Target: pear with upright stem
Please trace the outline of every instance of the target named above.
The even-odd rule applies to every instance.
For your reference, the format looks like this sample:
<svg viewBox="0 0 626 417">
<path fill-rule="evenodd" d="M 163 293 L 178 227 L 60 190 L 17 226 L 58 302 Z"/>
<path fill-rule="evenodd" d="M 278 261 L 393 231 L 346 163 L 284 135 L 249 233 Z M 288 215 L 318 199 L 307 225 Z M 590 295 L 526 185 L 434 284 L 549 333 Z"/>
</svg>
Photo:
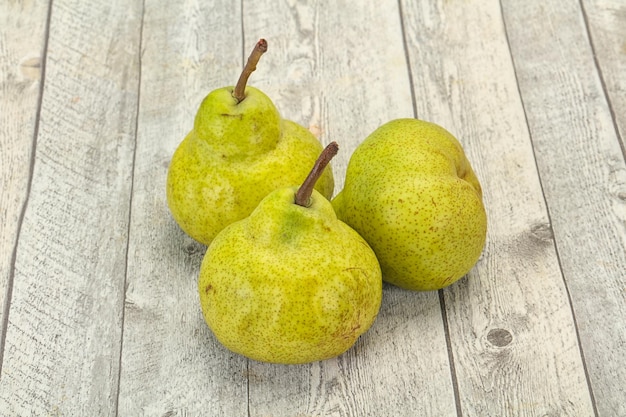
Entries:
<svg viewBox="0 0 626 417">
<path fill-rule="evenodd" d="M 218 232 L 228 225 L 249 215 L 264 197 L 277 188 L 301 183 L 307 174 L 309 165 L 313 163 L 323 148 L 318 139 L 308 130 L 294 122 L 282 118 L 269 97 L 259 90 L 247 84 L 248 78 L 256 68 L 259 59 L 267 50 L 267 42 L 262 38 L 255 46 L 236 85 L 217 89 L 208 94 L 202 102 L 197 112 L 193 128 L 174 152 L 168 171 L 166 188 L 168 205 L 173 217 L 184 232 L 201 243 L 209 245 Z M 316 187 L 325 197 L 330 198 L 335 188 L 331 168 L 324 171 Z"/>
<path fill-rule="evenodd" d="M 281 188 L 269 194 L 247 218 L 232 224 L 219 233 L 207 251 L 202 262 L 198 285 L 202 310 L 207 323 L 219 341 L 230 350 L 259 361 L 288 364 L 305 363 L 334 357 L 348 350 L 373 324 L 380 308 L 382 293 L 381 271 L 375 255 L 363 238 L 337 218 L 329 201 L 312 187 L 336 151 L 338 146 L 333 142 L 322 153 L 302 186 Z"/>
</svg>

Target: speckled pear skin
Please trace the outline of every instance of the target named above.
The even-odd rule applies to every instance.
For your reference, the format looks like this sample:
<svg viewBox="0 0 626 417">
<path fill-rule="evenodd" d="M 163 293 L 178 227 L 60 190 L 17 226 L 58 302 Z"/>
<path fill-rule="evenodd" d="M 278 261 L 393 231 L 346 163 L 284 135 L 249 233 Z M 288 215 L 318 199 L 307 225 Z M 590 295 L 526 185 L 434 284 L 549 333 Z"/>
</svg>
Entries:
<svg viewBox="0 0 626 417">
<path fill-rule="evenodd" d="M 258 89 L 247 86 L 245 99 L 239 103 L 232 96 L 233 86 L 213 91 L 204 99 L 196 115 L 194 127 L 175 151 L 169 166 L 166 186 L 168 206 L 172 215 L 183 231 L 200 243 L 209 245 L 218 232 L 228 225 L 249 215 L 264 197 L 277 188 L 301 184 L 323 148 L 317 138 L 305 128 L 289 120 L 282 119 L 270 99 Z M 327 168 L 315 186 L 327 199 L 331 197 L 334 187 L 332 170 Z"/>
<path fill-rule="evenodd" d="M 337 218 L 329 201 L 316 191 L 312 194 L 310 208 L 294 204 L 296 187 L 275 190 L 263 200 L 248 218 L 232 224 L 220 232 L 208 249 L 202 262 L 198 284 L 201 306 L 206 322 L 220 342 L 231 350 L 257 361 L 286 364 L 308 363 L 337 356 L 348 350 L 374 322 L 380 307 L 382 295 L 382 280 L 380 267 L 374 253 L 361 236 Z"/>
<path fill-rule="evenodd" d="M 443 128 L 435 124 L 415 119 L 397 119 L 382 125 L 363 141 L 352 155 L 347 168 L 345 187 L 332 202 L 338 217 L 357 231 L 371 245 L 379 260 L 385 281 L 406 289 L 421 291 L 442 289 L 460 279 L 475 265 L 485 245 L 487 226 L 487 218 L 483 203 L 481 186 L 458 140 Z"/>
</svg>

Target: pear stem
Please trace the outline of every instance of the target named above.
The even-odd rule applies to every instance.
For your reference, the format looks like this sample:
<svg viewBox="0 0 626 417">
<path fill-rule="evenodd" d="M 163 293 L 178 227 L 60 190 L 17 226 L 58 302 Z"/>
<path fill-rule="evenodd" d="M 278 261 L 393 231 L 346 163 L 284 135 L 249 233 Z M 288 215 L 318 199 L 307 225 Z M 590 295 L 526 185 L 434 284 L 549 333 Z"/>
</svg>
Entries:
<svg viewBox="0 0 626 417">
<path fill-rule="evenodd" d="M 256 70 L 256 66 L 261 57 L 267 50 L 267 43 L 265 39 L 260 39 L 255 46 L 247 61 L 232 94 L 238 103 L 245 99 L 245 89 L 249 76 Z"/>
<path fill-rule="evenodd" d="M 322 152 L 316 161 L 312 169 L 296 193 L 295 199 L 295 203 L 306 208 L 310 206 L 310 200 L 315 184 L 322 174 L 324 170 L 331 160 L 338 152 L 338 144 L 335 142 L 331 142 Z"/>
</svg>

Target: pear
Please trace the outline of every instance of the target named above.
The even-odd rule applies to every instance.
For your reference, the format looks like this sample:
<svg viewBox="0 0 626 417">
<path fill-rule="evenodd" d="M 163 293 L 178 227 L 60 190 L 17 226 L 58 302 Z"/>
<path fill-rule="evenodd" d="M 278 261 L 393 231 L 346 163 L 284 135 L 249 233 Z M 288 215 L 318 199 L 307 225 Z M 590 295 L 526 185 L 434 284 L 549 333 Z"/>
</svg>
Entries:
<svg viewBox="0 0 626 417">
<path fill-rule="evenodd" d="M 435 124 L 415 119 L 397 119 L 382 125 L 367 137 L 355 150 L 348 164 L 344 188 L 332 202 L 338 217 L 352 227 L 371 245 L 379 260 L 383 273 L 383 280 L 406 289 L 421 291 L 441 289 L 460 279 L 475 265 L 485 245 L 487 226 L 487 218 L 483 203 L 481 186 L 458 140 L 443 128 Z"/>
<path fill-rule="evenodd" d="M 168 170 L 166 190 L 168 206 L 173 217 L 183 231 L 200 243 L 209 245 L 218 232 L 228 225 L 249 215 L 265 195 L 278 188 L 300 184 L 306 176 L 310 167 L 322 150 L 322 145 L 310 131 L 292 121 L 283 119 L 269 97 L 259 90 L 246 84 L 258 61 L 267 48 L 267 42 L 262 38 L 255 46 L 235 87 L 226 87 L 214 90 L 205 97 L 197 111 L 193 128 L 174 152 Z M 327 198 L 331 198 L 334 186 L 331 168 L 325 170 L 315 188 Z"/>
<path fill-rule="evenodd" d="M 312 187 L 323 168 L 337 151 L 337 145 L 333 142 L 323 151 L 310 174 L 300 188 L 288 187 L 277 189 L 265 197 L 249 217 L 230 225 L 218 234 L 208 249 L 202 262 L 198 283 L 199 297 L 204 318 L 217 339 L 229 349 L 257 361 L 286 364 L 308 363 L 337 356 L 348 350 L 374 322 L 380 307 L 382 295 L 382 280 L 380 267 L 374 253 L 361 236 L 337 218 L 329 201 Z"/>
</svg>

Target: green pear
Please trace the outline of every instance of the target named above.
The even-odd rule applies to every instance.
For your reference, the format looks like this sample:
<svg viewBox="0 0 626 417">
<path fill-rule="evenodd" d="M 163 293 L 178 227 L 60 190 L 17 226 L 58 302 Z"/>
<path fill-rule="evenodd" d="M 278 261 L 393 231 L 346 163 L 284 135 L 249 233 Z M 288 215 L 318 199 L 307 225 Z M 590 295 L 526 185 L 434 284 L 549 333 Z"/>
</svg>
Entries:
<svg viewBox="0 0 626 417">
<path fill-rule="evenodd" d="M 265 197 L 249 217 L 230 225 L 218 234 L 208 249 L 202 262 L 198 283 L 199 295 L 204 318 L 217 339 L 229 349 L 257 361 L 287 364 L 307 363 L 337 356 L 348 350 L 373 323 L 378 313 L 382 296 L 382 280 L 380 267 L 374 253 L 362 237 L 337 218 L 330 202 L 312 187 L 337 148 L 333 141 L 323 152 L 302 186 L 279 188 Z"/>
<path fill-rule="evenodd" d="M 332 202 L 338 217 L 352 227 L 371 245 L 379 260 L 385 281 L 406 289 L 423 291 L 441 289 L 460 279 L 475 265 L 485 245 L 487 222 L 480 184 L 458 140 L 443 128 L 435 124 L 415 119 L 397 119 L 380 126 L 357 147 L 348 164 L 344 188 Z"/>
<path fill-rule="evenodd" d="M 228 225 L 249 215 L 265 195 L 278 188 L 300 184 L 307 175 L 308 170 L 322 150 L 322 146 L 316 137 L 308 130 L 294 122 L 282 118 L 271 100 L 258 89 L 246 85 L 249 75 L 253 72 L 260 57 L 267 49 L 266 41 L 261 39 L 255 47 L 236 86 L 217 89 L 209 93 L 201 104 L 195 118 L 194 127 L 177 148 L 169 165 L 166 188 L 168 205 L 173 217 L 184 232 L 201 243 L 209 245 L 218 232 Z M 326 169 L 316 187 L 327 199 L 333 194 L 334 183 L 331 169 Z"/>
</svg>

